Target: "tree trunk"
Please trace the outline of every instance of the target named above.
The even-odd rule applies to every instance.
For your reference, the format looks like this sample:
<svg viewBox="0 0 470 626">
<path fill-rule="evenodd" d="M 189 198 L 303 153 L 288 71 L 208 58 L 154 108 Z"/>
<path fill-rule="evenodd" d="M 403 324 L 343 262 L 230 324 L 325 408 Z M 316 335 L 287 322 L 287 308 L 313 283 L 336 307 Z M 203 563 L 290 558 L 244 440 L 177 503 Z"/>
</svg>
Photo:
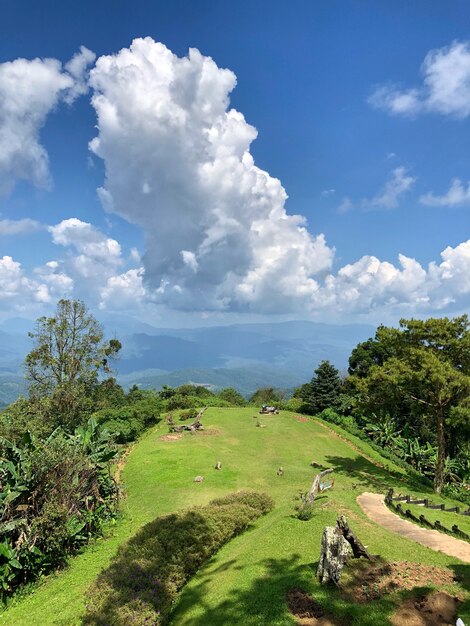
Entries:
<svg viewBox="0 0 470 626">
<path fill-rule="evenodd" d="M 360 558 L 361 556 L 366 558 L 369 560 L 373 560 L 365 547 L 362 543 L 351 530 L 345 517 L 342 515 L 337 518 L 337 527 L 343 536 L 350 545 L 352 549 L 354 558 Z"/>
<path fill-rule="evenodd" d="M 322 536 L 320 558 L 317 571 L 317 577 L 322 584 L 332 582 L 338 586 L 343 567 L 350 557 L 352 552 L 350 545 L 343 536 L 337 527 L 325 527 Z"/>
<path fill-rule="evenodd" d="M 326 475 L 333 472 L 335 470 L 331 469 L 327 469 L 317 474 L 310 490 L 308 498 L 310 503 L 314 503 L 315 496 L 319 489 L 321 479 Z"/>
<path fill-rule="evenodd" d="M 436 414 L 436 426 L 438 450 L 437 455 L 437 460 L 435 472 L 434 487 L 435 493 L 441 493 L 444 481 L 444 471 L 446 451 L 446 447 L 444 427 L 444 419 L 442 409 L 440 406 Z"/>
</svg>

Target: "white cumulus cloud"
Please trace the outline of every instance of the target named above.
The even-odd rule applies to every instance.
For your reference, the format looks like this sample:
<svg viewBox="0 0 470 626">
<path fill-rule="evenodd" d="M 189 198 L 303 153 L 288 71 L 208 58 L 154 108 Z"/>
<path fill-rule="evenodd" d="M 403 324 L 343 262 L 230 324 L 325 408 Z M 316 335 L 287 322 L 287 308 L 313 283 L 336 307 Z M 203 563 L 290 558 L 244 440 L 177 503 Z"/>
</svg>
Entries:
<svg viewBox="0 0 470 626">
<path fill-rule="evenodd" d="M 100 309 L 125 310 L 136 310 L 141 308 L 145 302 L 146 291 L 143 282 L 144 268 L 135 268 L 119 275 L 109 277 L 105 287 L 103 287 L 100 294 L 101 298 L 99 305 Z"/>
<path fill-rule="evenodd" d="M 430 112 L 448 115 L 458 118 L 466 118 L 470 113 L 470 42 L 461 42 L 455 41 L 448 46 L 430 51 L 426 56 L 421 68 L 423 79 L 422 85 L 408 89 L 402 89 L 395 85 L 382 85 L 377 87 L 369 98 L 369 102 L 372 106 L 396 115 L 415 115 L 421 112 Z"/>
<path fill-rule="evenodd" d="M 186 58 L 179 58 L 163 45 L 147 38 L 135 40 L 130 47 L 114 55 L 100 57 L 91 73 L 90 83 L 94 91 L 92 102 L 98 117 L 98 135 L 90 144 L 91 151 L 104 160 L 107 178 L 99 194 L 105 208 L 142 227 L 146 237 L 146 249 L 142 259 L 145 269 L 145 283 L 153 298 L 172 307 L 183 309 L 244 310 L 266 311 L 277 307 L 295 309 L 307 304 L 318 287 L 317 278 L 330 270 L 334 253 L 322 236 L 314 237 L 306 229 L 303 218 L 286 214 L 286 194 L 280 182 L 256 166 L 250 151 L 250 145 L 257 135 L 256 129 L 247 123 L 243 115 L 229 106 L 229 95 L 236 83 L 236 76 L 229 70 L 219 68 L 212 59 L 191 48 Z"/>
<path fill-rule="evenodd" d="M 3 256 L 0 260 L 0 292 L 2 295 L 0 299 L 0 309 L 12 311 L 19 310 L 17 311 L 26 310 L 33 305 L 49 303 L 51 298 L 47 285 L 37 281 L 27 276 L 24 271 L 19 262 L 14 260 L 11 256 Z"/>
<path fill-rule="evenodd" d="M 50 183 L 49 165 L 47 152 L 40 142 L 39 135 L 48 115 L 62 99 L 71 103 L 77 96 L 86 92 L 86 68 L 95 56 L 83 46 L 67 65 L 64 71 L 59 60 L 50 58 L 29 60 L 21 58 L 0 64 L 0 195 L 9 194 L 18 180 L 28 180 L 41 187 L 48 187 Z"/>
</svg>

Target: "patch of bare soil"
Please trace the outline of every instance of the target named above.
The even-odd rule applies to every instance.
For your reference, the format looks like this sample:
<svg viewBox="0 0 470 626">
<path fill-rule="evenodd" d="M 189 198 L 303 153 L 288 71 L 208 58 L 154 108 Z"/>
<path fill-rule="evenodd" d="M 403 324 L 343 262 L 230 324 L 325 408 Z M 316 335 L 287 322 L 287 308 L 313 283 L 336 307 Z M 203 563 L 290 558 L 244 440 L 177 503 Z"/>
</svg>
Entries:
<svg viewBox="0 0 470 626">
<path fill-rule="evenodd" d="M 291 614 L 296 618 L 297 624 L 304 626 L 340 626 L 338 622 L 332 620 L 329 616 L 325 615 L 321 607 L 308 593 L 301 589 L 297 588 L 293 588 L 287 592 L 286 597 L 287 605 Z"/>
<path fill-rule="evenodd" d="M 401 605 L 391 617 L 391 624 L 394 626 L 402 626 L 405 624 L 408 626 L 454 626 L 456 622 L 459 600 L 444 592 L 438 591 L 434 591 L 418 598 L 410 599 Z"/>
<path fill-rule="evenodd" d="M 123 454 L 119 458 L 115 466 L 114 471 L 114 479 L 118 485 L 121 479 L 121 475 L 127 461 L 129 454 L 134 447 L 135 443 L 128 445 L 128 446 Z"/>
<path fill-rule="evenodd" d="M 183 437 L 182 433 L 175 433 L 173 434 L 161 435 L 159 439 L 162 441 L 166 441 L 168 442 L 180 440 Z"/>
<path fill-rule="evenodd" d="M 404 561 L 388 563 L 377 557 L 375 561 L 352 561 L 344 571 L 342 582 L 342 588 L 343 594 L 348 600 L 360 603 L 366 603 L 396 591 L 411 590 L 416 587 L 434 586 L 439 587 L 450 585 L 455 581 L 454 575 L 449 569 Z"/>
<path fill-rule="evenodd" d="M 305 423 L 309 421 L 309 418 L 305 417 L 306 416 L 293 415 L 292 418 L 299 422 L 304 423 Z"/>
</svg>

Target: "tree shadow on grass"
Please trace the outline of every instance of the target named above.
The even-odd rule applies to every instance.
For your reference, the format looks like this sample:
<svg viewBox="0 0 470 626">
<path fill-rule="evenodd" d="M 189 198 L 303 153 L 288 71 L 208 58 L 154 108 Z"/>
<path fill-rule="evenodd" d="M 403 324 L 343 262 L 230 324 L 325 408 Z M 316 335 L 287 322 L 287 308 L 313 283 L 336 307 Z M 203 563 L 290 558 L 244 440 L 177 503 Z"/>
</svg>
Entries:
<svg viewBox="0 0 470 626">
<path fill-rule="evenodd" d="M 393 611 L 396 605 L 394 601 L 384 598 L 370 604 L 358 604 L 344 597 L 336 587 L 328 585 L 321 586 L 316 580 L 317 563 L 305 564 L 300 556 L 295 554 L 283 559 L 266 559 L 257 564 L 263 569 L 263 574 L 254 580 L 248 588 L 238 588 L 231 591 L 216 605 L 208 603 L 209 591 L 218 585 L 217 572 L 208 568 L 199 573 L 200 582 L 191 585 L 185 589 L 170 622 L 176 624 L 183 623 L 187 626 L 226 626 L 230 624 L 236 625 L 257 626 L 268 624 L 272 626 L 287 626 L 294 623 L 294 617 L 289 613 L 286 602 L 286 595 L 291 590 L 305 590 L 321 608 L 323 613 L 337 626 L 348 626 L 354 624 L 365 626 L 375 626 L 388 623 L 385 616 Z"/>
<path fill-rule="evenodd" d="M 411 476 L 401 474 L 378 467 L 365 458 L 359 455 L 353 458 L 334 456 L 326 456 L 326 461 L 334 469 L 337 474 L 341 474 L 349 478 L 353 481 L 353 487 L 371 489 L 384 493 L 390 487 L 396 489 L 397 485 L 407 482 L 410 489 L 413 488 L 421 492 L 431 492 L 431 489 L 423 484 L 419 483 Z"/>
<path fill-rule="evenodd" d="M 454 564 L 448 567 L 454 572 L 455 578 L 464 589 L 468 592 L 470 592 L 470 565 L 461 563 L 463 564 Z M 470 596 L 462 602 L 459 608 L 459 614 L 464 614 L 467 616 L 467 620 L 470 616 Z"/>
</svg>

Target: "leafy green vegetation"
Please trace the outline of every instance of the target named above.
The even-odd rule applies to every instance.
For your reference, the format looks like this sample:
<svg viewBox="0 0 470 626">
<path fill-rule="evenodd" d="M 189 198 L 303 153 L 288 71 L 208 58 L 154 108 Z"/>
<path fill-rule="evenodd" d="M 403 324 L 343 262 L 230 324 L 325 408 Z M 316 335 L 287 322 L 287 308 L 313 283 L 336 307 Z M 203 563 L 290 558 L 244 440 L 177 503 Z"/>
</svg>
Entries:
<svg viewBox="0 0 470 626">
<path fill-rule="evenodd" d="M 295 394 L 302 399 L 301 412 L 313 415 L 320 413 L 325 409 L 338 410 L 340 407 L 340 398 L 342 383 L 338 370 L 328 361 L 324 360 L 320 364 L 316 370 L 310 383 L 305 383 Z"/>
<path fill-rule="evenodd" d="M 394 421 L 396 436 L 402 432 L 405 439 L 417 439 L 418 443 L 425 446 L 429 443 L 436 448 L 433 466 L 434 487 L 437 492 L 441 492 L 446 482 L 454 482 L 455 477 L 464 481 L 470 479 L 468 464 L 470 433 L 470 324 L 468 316 L 464 315 L 453 319 L 401 320 L 399 329 L 379 326 L 375 338 L 359 345 L 353 352 L 350 361 L 350 375 L 347 384 L 354 396 L 354 415 L 390 428 L 390 420 Z M 454 464 L 452 475 L 449 471 L 454 460 L 461 461 L 460 466 Z"/>
<path fill-rule="evenodd" d="M 78 428 L 73 436 L 58 429 L 44 441 L 38 440 L 27 432 L 21 444 L 16 444 L 4 439 L 0 439 L 0 508 L 1 512 L 0 573 L 0 596 L 4 599 L 20 585 L 32 581 L 40 575 L 65 562 L 68 556 L 81 548 L 91 537 L 101 534 L 104 523 L 113 518 L 116 512 L 117 488 L 111 476 L 109 463 L 118 452 L 109 445 L 109 434 L 99 431 L 95 422 L 91 419 L 87 426 Z"/>
</svg>

